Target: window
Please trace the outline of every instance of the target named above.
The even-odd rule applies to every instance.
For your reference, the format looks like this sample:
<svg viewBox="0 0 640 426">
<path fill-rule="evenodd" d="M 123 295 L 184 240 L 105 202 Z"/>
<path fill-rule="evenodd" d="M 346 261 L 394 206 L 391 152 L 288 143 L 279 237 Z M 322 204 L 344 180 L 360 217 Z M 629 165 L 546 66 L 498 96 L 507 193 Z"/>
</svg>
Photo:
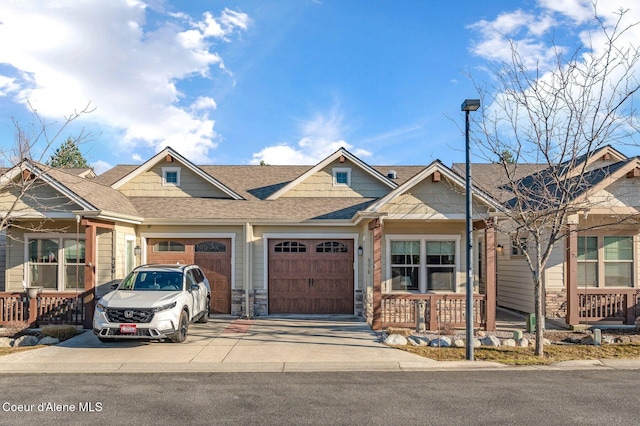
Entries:
<svg viewBox="0 0 640 426">
<path fill-rule="evenodd" d="M 388 279 L 390 283 L 389 291 L 412 291 L 416 292 L 437 291 L 456 291 L 456 286 L 458 263 L 457 255 L 459 248 L 459 237 L 432 235 L 410 239 L 405 239 L 400 235 L 389 235 L 387 242 Z"/>
<path fill-rule="evenodd" d="M 185 245 L 175 241 L 167 240 L 169 241 L 162 241 L 155 244 L 153 248 L 154 252 L 185 252 Z"/>
<path fill-rule="evenodd" d="M 512 246 L 511 255 L 514 256 L 524 256 L 526 247 L 527 247 L 527 239 L 528 238 L 524 237 L 523 238 L 519 238 L 519 240 L 518 241 L 514 240 L 512 242 Z"/>
<path fill-rule="evenodd" d="M 225 253 L 227 249 L 225 244 L 220 242 L 212 241 L 205 241 L 195 245 L 195 252 Z"/>
<path fill-rule="evenodd" d="M 316 253 L 347 253 L 348 249 L 345 244 L 337 241 L 330 241 L 321 243 L 316 246 Z"/>
<path fill-rule="evenodd" d="M 629 236 L 577 236 L 577 265 L 578 269 L 577 278 L 579 286 L 588 287 L 633 287 L 634 283 L 633 274 L 634 267 L 633 260 L 633 238 Z"/>
<path fill-rule="evenodd" d="M 162 170 L 163 178 L 162 182 L 163 186 L 180 186 L 180 167 L 163 167 Z"/>
<path fill-rule="evenodd" d="M 278 252 L 301 253 L 306 252 L 306 245 L 295 241 L 287 241 L 276 244 L 274 248 L 274 252 Z"/>
<path fill-rule="evenodd" d="M 85 255 L 85 239 L 67 238 L 71 235 L 46 237 L 31 237 L 27 235 L 28 255 L 28 265 L 27 278 L 29 286 L 39 286 L 49 290 L 59 291 L 84 289 Z"/>
<path fill-rule="evenodd" d="M 420 255 L 420 241 L 391 241 L 391 254 L 392 290 L 415 291 L 419 290 Z"/>
<path fill-rule="evenodd" d="M 332 170 L 333 174 L 333 186 L 344 186 L 351 187 L 351 169 L 347 168 L 335 168 Z"/>
</svg>

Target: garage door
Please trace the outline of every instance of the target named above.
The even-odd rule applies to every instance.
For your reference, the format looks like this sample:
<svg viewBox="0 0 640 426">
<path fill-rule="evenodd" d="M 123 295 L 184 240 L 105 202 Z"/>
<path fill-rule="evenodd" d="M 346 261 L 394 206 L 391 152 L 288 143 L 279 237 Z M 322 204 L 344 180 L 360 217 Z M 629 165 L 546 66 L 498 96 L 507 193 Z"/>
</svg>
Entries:
<svg viewBox="0 0 640 426">
<path fill-rule="evenodd" d="M 354 314 L 354 278 L 353 265 L 354 259 L 353 240 L 289 240 L 271 239 L 269 243 L 269 313 L 318 314 Z"/>
<path fill-rule="evenodd" d="M 193 263 L 199 265 L 210 282 L 211 290 L 211 313 L 224 314 L 231 314 L 231 239 L 167 239 L 157 238 L 148 240 L 147 253 L 148 263 L 174 263 L 189 264 Z"/>
</svg>

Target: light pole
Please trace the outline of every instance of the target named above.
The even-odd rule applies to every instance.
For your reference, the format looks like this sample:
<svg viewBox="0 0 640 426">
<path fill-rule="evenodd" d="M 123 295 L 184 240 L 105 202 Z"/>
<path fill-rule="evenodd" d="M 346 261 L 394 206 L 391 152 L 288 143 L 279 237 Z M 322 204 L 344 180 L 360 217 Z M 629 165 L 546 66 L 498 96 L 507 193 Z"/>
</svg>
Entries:
<svg viewBox="0 0 640 426">
<path fill-rule="evenodd" d="M 466 360 L 474 361 L 473 334 L 473 282 L 472 267 L 473 263 L 472 252 L 472 222 L 471 218 L 472 212 L 472 199 L 471 178 L 470 151 L 469 124 L 469 112 L 477 110 L 480 106 L 480 99 L 466 99 L 461 106 L 461 110 L 465 112 L 465 145 L 466 159 L 465 163 L 466 167 L 465 189 L 466 199 L 466 293 Z"/>
</svg>

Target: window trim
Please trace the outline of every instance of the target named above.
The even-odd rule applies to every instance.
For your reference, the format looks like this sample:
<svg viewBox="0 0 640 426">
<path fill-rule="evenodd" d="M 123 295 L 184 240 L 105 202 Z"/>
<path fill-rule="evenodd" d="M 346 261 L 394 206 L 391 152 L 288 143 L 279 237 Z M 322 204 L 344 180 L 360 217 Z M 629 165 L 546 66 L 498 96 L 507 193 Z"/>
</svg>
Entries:
<svg viewBox="0 0 640 426">
<path fill-rule="evenodd" d="M 180 178 L 180 174 L 181 168 L 179 167 L 162 167 L 162 186 L 172 186 L 179 187 L 181 179 Z M 169 173 L 173 173 L 175 172 L 176 174 L 176 182 L 168 182 L 167 179 L 167 174 Z"/>
<path fill-rule="evenodd" d="M 638 288 L 638 282 L 637 276 L 638 272 L 637 251 L 637 237 L 630 231 L 610 232 L 579 233 L 577 237 L 578 239 L 586 237 L 593 237 L 597 238 L 597 260 L 588 260 L 590 259 L 580 260 L 576 259 L 577 264 L 577 268 L 586 263 L 595 263 L 597 272 L 596 281 L 596 286 L 589 286 L 584 283 L 577 282 L 578 288 L 603 289 L 615 289 Z M 631 260 L 618 261 L 605 259 L 605 251 L 604 240 L 608 237 L 616 237 L 631 238 L 632 253 L 631 254 Z M 630 285 L 620 286 L 605 286 L 606 273 L 605 268 L 607 263 L 613 264 L 622 263 L 631 263 L 631 281 Z M 576 245 L 576 258 L 579 256 L 578 248 Z"/>
<path fill-rule="evenodd" d="M 339 167 L 337 167 L 332 169 L 333 181 L 333 186 L 336 187 L 351 187 L 351 168 Z M 347 181 L 346 183 L 339 183 L 337 179 L 338 179 L 338 174 L 343 174 L 341 173 L 346 173 Z"/>
<path fill-rule="evenodd" d="M 33 264 L 30 261 L 30 242 L 37 240 L 58 240 L 58 247 L 56 257 L 56 287 L 43 289 L 44 291 L 61 292 L 69 292 L 84 291 L 84 280 L 82 280 L 81 285 L 78 289 L 72 288 L 66 288 L 65 278 L 65 274 L 67 263 L 64 254 L 65 249 L 64 244 L 64 240 L 83 241 L 86 249 L 86 236 L 82 233 L 78 234 L 74 233 L 24 233 L 24 259 L 23 278 L 24 282 L 27 286 L 31 286 L 30 266 Z M 80 267 L 84 270 L 87 260 L 85 256 L 85 263 L 78 263 L 78 267 Z M 46 263 L 35 262 L 33 265 L 45 264 Z M 70 264 L 75 266 L 75 263 Z"/>
<path fill-rule="evenodd" d="M 460 293 L 460 274 L 462 266 L 461 252 L 460 249 L 461 236 L 456 234 L 388 234 L 385 237 L 385 251 L 386 273 L 384 280 L 385 293 L 390 294 L 404 294 L 411 293 L 415 294 L 448 293 Z M 419 277 L 418 291 L 408 291 L 392 290 L 391 245 L 391 241 L 416 241 L 420 241 L 420 254 Z M 455 262 L 452 267 L 453 271 L 453 288 L 449 290 L 427 290 L 426 241 L 449 241 L 454 242 L 455 246 L 454 252 L 455 258 Z"/>
</svg>

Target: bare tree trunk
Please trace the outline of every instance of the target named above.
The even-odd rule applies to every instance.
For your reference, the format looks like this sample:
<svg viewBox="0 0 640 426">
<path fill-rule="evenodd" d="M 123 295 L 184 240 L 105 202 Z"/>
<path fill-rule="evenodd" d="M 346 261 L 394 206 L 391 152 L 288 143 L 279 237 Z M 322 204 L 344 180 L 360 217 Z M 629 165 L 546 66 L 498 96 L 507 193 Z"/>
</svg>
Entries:
<svg viewBox="0 0 640 426">
<path fill-rule="evenodd" d="M 542 323 L 543 321 L 543 304 L 542 283 L 540 277 L 540 272 L 537 270 L 534 274 L 534 291 L 535 313 L 536 328 L 535 335 L 535 355 L 542 357 L 544 354 L 543 329 Z"/>
</svg>

